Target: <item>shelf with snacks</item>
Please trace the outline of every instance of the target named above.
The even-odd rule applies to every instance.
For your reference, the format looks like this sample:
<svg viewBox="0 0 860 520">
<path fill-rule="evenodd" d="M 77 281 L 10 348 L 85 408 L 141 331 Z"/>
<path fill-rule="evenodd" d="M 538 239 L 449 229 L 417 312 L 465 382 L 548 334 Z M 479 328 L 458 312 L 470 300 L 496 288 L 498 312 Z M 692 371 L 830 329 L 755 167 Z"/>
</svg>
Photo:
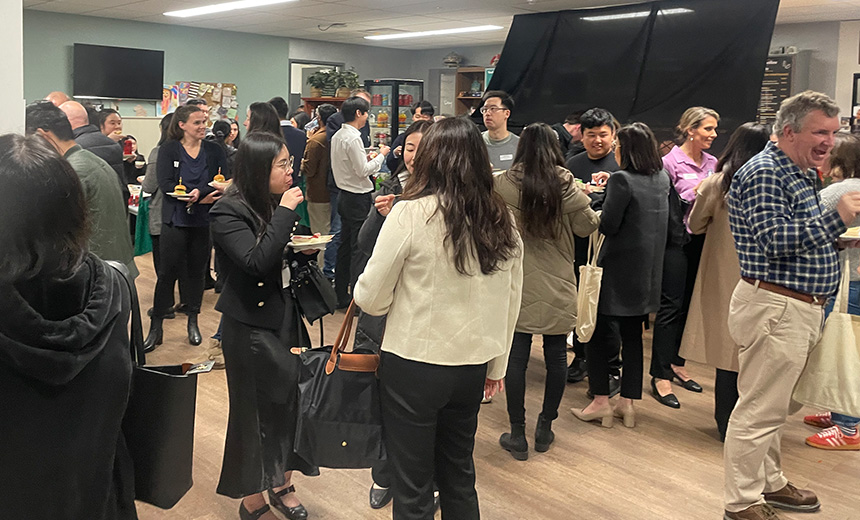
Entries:
<svg viewBox="0 0 860 520">
<path fill-rule="evenodd" d="M 480 105 L 485 88 L 485 67 L 459 67 L 456 73 L 456 90 L 457 94 L 455 106 L 455 111 L 456 115 L 468 114 Z"/>
</svg>

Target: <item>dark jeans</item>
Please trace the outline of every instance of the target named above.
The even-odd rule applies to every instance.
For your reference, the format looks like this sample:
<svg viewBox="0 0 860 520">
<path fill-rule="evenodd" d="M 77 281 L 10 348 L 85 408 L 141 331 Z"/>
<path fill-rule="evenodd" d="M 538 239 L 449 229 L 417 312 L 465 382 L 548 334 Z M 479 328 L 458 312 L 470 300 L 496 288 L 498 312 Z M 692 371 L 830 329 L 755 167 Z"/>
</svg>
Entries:
<svg viewBox="0 0 860 520">
<path fill-rule="evenodd" d="M 737 385 L 738 373 L 719 369 L 716 369 L 715 386 L 715 408 L 714 417 L 717 424 L 720 439 L 724 442 L 730 417 L 739 397 Z"/>
<path fill-rule="evenodd" d="M 208 264 L 209 252 L 209 227 L 176 227 L 164 224 L 160 240 L 161 259 L 157 282 L 155 287 L 153 317 L 158 318 L 167 314 L 174 305 L 174 287 L 181 273 L 187 273 L 187 290 L 182 296 L 190 314 L 200 313 L 204 284 L 204 270 Z"/>
<path fill-rule="evenodd" d="M 643 358 L 642 336 L 643 326 L 648 316 L 612 316 L 598 313 L 595 331 L 591 340 L 587 345 L 587 364 L 590 390 L 594 396 L 609 396 L 610 358 L 612 354 L 612 346 L 615 338 L 620 334 L 622 359 L 621 397 L 641 400 L 642 388 Z"/>
<path fill-rule="evenodd" d="M 526 375 L 531 349 L 532 334 L 515 332 L 513 339 L 505 380 L 507 400 L 507 408 L 511 424 L 525 424 L 525 410 L 524 406 Z M 547 373 L 546 377 L 543 404 L 541 415 L 551 421 L 557 418 L 559 405 L 565 388 L 567 372 L 566 343 L 566 335 L 543 335 L 543 353 Z"/>
<path fill-rule="evenodd" d="M 329 190 L 331 212 L 330 223 L 330 232 L 333 236 L 332 240 L 327 244 L 324 254 L 324 262 L 323 273 L 328 279 L 333 279 L 336 267 L 337 255 L 339 247 L 341 236 L 340 232 L 341 228 L 341 220 L 338 211 L 338 206 L 339 190 Z"/>
<path fill-rule="evenodd" d="M 664 257 L 660 306 L 656 315 L 653 336 L 650 375 L 655 378 L 671 380 L 673 376 L 672 364 L 679 366 L 684 365 L 684 360 L 678 356 L 687 314 L 684 303 L 688 261 L 682 247 L 671 246 L 666 249 Z"/>
<path fill-rule="evenodd" d="M 372 198 L 371 193 L 357 194 L 345 191 L 341 191 L 338 198 L 338 211 L 341 218 L 340 243 L 338 247 L 335 275 L 335 289 L 338 301 L 340 305 L 348 304 L 350 300 L 349 287 L 356 281 L 352 279 L 352 273 L 356 273 L 357 278 L 358 269 L 353 269 L 354 251 L 357 247 L 358 235 L 372 205 Z"/>
<path fill-rule="evenodd" d="M 381 352 L 379 372 L 384 441 L 387 447 L 393 477 L 393 520 L 432 520 L 434 516 L 434 476 L 440 493 L 443 520 L 476 520 L 480 518 L 477 493 L 475 489 L 474 442 L 486 375 L 487 365 L 442 366 L 408 360 L 387 352 Z"/>
</svg>

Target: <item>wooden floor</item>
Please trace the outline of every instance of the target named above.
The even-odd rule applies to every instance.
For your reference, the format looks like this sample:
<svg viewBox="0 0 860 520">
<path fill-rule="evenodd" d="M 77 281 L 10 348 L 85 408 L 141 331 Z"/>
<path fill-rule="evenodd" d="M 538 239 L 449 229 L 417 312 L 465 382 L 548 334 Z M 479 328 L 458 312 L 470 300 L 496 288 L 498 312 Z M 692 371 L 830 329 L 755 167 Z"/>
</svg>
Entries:
<svg viewBox="0 0 860 520">
<path fill-rule="evenodd" d="M 478 494 L 483 518 L 492 520 L 643 519 L 718 519 L 722 517 L 722 445 L 718 440 L 713 417 L 713 370 L 708 367 L 690 363 L 690 374 L 705 387 L 702 395 L 675 388 L 683 407 L 678 411 L 660 405 L 649 395 L 647 373 L 643 400 L 637 404 L 637 426 L 630 430 L 617 423 L 611 430 L 578 421 L 568 409 L 587 405 L 586 382 L 568 386 L 553 428 L 557 439 L 547 453 L 530 452 L 529 461 L 518 462 L 498 446 L 498 436 L 509 427 L 503 394 L 481 409 L 475 452 Z M 171 510 L 164 511 L 142 503 L 138 507 L 141 520 L 169 519 L 194 520 L 237 519 L 238 501 L 215 494 L 220 471 L 228 409 L 226 381 L 222 370 L 199 377 L 193 489 Z M 801 422 L 804 411 L 790 418 L 782 442 L 784 470 L 793 483 L 815 489 L 824 505 L 817 515 L 792 514 L 787 518 L 860 519 L 860 455 L 856 452 L 831 452 L 805 447 L 804 438 L 816 431 Z M 391 505 L 377 512 L 368 507 L 368 491 L 371 483 L 370 470 L 322 470 L 322 476 L 310 478 L 299 475 L 293 480 L 312 520 L 391 519 Z M 147 358 L 151 365 L 204 360 L 207 343 L 193 348 L 186 340 L 183 316 L 165 322 L 165 343 Z M 526 399 L 528 438 L 533 445 L 533 431 L 543 394 L 544 369 L 540 345 L 536 344 L 532 353 Z M 138 284 L 143 312 L 151 306 L 155 278 L 149 254 L 137 259 L 141 273 Z M 219 315 L 213 308 L 218 296 L 207 290 L 199 323 L 205 339 L 217 330 Z M 342 313 L 325 320 L 326 342 L 333 341 Z M 320 339 L 317 327 L 310 329 L 315 346 Z M 646 331 L 646 352 L 650 351 L 651 333 Z"/>
</svg>

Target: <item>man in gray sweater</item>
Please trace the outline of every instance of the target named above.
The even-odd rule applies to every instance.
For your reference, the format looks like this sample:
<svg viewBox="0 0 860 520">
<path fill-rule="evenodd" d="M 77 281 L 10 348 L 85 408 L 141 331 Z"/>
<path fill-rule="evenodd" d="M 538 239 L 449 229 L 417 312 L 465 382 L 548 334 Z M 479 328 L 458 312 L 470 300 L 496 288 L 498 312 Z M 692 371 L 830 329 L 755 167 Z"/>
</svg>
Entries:
<svg viewBox="0 0 860 520">
<path fill-rule="evenodd" d="M 510 169 L 518 144 L 518 136 L 508 131 L 507 122 L 515 105 L 510 95 L 503 91 L 496 90 L 486 92 L 480 110 L 487 130 L 481 134 L 486 145 L 494 171 Z"/>
</svg>

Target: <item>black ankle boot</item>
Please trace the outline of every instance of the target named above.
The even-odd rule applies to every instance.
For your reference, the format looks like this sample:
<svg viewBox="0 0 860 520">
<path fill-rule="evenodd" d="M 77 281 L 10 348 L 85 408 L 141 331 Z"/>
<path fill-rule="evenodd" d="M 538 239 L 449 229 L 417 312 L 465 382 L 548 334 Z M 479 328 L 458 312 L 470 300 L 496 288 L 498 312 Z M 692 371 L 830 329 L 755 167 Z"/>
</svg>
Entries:
<svg viewBox="0 0 860 520">
<path fill-rule="evenodd" d="M 152 352 L 157 346 L 162 344 L 163 338 L 163 318 L 151 318 L 151 326 L 148 335 L 144 342 L 144 352 Z"/>
<path fill-rule="evenodd" d="M 187 329 L 188 339 L 191 344 L 195 346 L 202 344 L 202 337 L 198 327 L 197 319 L 198 315 L 196 314 L 189 314 L 188 316 Z"/>
<path fill-rule="evenodd" d="M 539 452 L 547 452 L 554 439 L 554 434 L 551 429 L 551 425 L 552 421 L 548 420 L 541 414 L 539 415 L 535 433 L 535 450 Z"/>
<path fill-rule="evenodd" d="M 511 424 L 511 432 L 502 434 L 499 440 L 501 447 L 510 452 L 515 459 L 523 461 L 528 459 L 528 443 L 525 434 L 525 424 Z"/>
</svg>

